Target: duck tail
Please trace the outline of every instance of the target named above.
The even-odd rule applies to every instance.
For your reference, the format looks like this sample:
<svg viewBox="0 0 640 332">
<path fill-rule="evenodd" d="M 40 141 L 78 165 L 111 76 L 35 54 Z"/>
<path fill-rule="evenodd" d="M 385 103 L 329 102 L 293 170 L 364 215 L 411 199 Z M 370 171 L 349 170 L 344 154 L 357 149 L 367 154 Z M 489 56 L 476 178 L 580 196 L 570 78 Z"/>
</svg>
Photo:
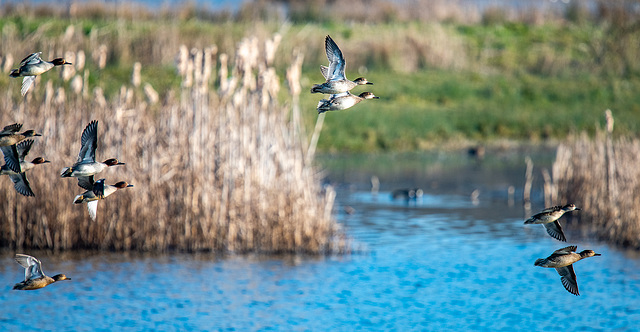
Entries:
<svg viewBox="0 0 640 332">
<path fill-rule="evenodd" d="M 72 171 L 71 167 L 66 167 L 61 171 L 60 176 L 63 177 L 71 177 Z"/>
<path fill-rule="evenodd" d="M 536 260 L 534 264 L 534 266 L 542 266 L 542 265 L 544 261 L 544 259 L 540 259 L 540 258 Z"/>
<path fill-rule="evenodd" d="M 319 84 L 318 86 L 317 84 L 313 86 L 310 91 L 312 93 L 320 93 L 319 88 Z"/>
<path fill-rule="evenodd" d="M 10 73 L 9 77 L 18 77 L 20 73 L 20 70 L 18 69 L 13 69 Z"/>
<path fill-rule="evenodd" d="M 532 218 L 528 218 L 530 219 L 525 220 L 524 224 L 534 224 L 534 221 L 536 221 Z"/>
<path fill-rule="evenodd" d="M 80 194 L 75 197 L 74 202 L 76 204 L 81 204 L 83 202 L 84 198 L 85 197 L 81 194 Z"/>
</svg>

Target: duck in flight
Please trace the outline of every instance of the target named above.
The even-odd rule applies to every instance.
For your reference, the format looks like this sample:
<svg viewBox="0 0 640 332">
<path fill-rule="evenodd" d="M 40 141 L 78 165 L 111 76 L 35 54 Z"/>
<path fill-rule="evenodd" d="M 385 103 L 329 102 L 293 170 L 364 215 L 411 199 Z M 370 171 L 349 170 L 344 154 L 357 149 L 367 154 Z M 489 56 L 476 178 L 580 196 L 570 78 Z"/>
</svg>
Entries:
<svg viewBox="0 0 640 332">
<path fill-rule="evenodd" d="M 63 58 L 57 58 L 51 61 L 43 61 L 40 56 L 43 52 L 37 52 L 29 55 L 22 60 L 18 69 L 13 69 L 10 74 L 10 77 L 24 77 L 22 83 L 21 92 L 22 96 L 26 95 L 31 86 L 35 81 L 36 77 L 48 71 L 56 66 L 69 65 L 73 64 L 68 62 Z"/>
<path fill-rule="evenodd" d="M 561 227 L 560 223 L 558 221 L 565 213 L 576 210 L 581 210 L 573 204 L 568 204 L 563 206 L 556 206 L 545 209 L 526 220 L 523 224 L 543 224 L 549 235 L 557 240 L 566 242 L 566 238 Z"/>
<path fill-rule="evenodd" d="M 323 99 L 318 103 L 317 110 L 319 114 L 329 111 L 333 111 L 344 110 L 349 108 L 355 105 L 364 100 L 369 99 L 380 99 L 371 92 L 364 92 L 359 95 L 354 95 L 347 91 L 343 93 L 331 95 L 330 99 Z"/>
<path fill-rule="evenodd" d="M 555 251 L 549 257 L 542 259 L 537 259 L 533 265 L 549 268 L 555 268 L 558 273 L 561 277 L 561 282 L 567 291 L 577 296 L 580 295 L 579 293 L 576 276 L 572 265 L 582 259 L 595 256 L 601 256 L 601 254 L 597 254 L 592 250 L 585 250 L 579 253 L 576 252 L 578 246 L 567 246 L 569 247 L 562 248 Z"/>
<path fill-rule="evenodd" d="M 97 137 L 98 121 L 93 119 L 84 129 L 81 138 L 81 148 L 76 163 L 70 167 L 64 168 L 61 172 L 61 177 L 78 177 L 78 185 L 87 190 L 93 190 L 93 179 L 87 178 L 99 173 L 109 166 L 126 165 L 114 158 L 108 159 L 103 162 L 97 162 L 95 158 L 95 153 L 97 146 Z"/>
<path fill-rule="evenodd" d="M 311 88 L 311 93 L 338 94 L 350 91 L 352 89 L 358 85 L 374 84 L 365 78 L 361 77 L 353 81 L 346 78 L 345 73 L 345 69 L 346 63 L 341 51 L 337 45 L 328 34 L 325 39 L 325 49 L 327 57 L 329 61 L 329 67 L 321 66 L 321 72 L 327 82 L 320 84 L 316 84 Z"/>
<path fill-rule="evenodd" d="M 4 155 L 5 163 L 0 169 L 0 175 L 8 175 L 14 183 L 14 187 L 17 192 L 25 196 L 35 196 L 30 186 L 30 184 L 26 176 L 26 171 L 31 169 L 40 164 L 49 163 L 49 161 L 41 157 L 37 157 L 30 162 L 24 160 L 30 150 L 34 141 L 31 139 L 27 139 L 15 145 L 0 147 Z"/>
<path fill-rule="evenodd" d="M 79 186 L 86 188 L 90 186 L 92 189 L 88 190 L 83 193 L 76 196 L 74 200 L 75 204 L 87 203 L 87 209 L 92 220 L 95 221 L 97 216 L 97 207 L 98 201 L 104 199 L 108 196 L 114 193 L 119 189 L 123 189 L 126 188 L 134 186 L 124 181 L 118 182 L 113 185 L 105 185 L 104 183 L 105 179 L 101 179 L 97 181 L 93 182 L 93 176 L 79 178 Z"/>
<path fill-rule="evenodd" d="M 36 290 L 61 280 L 72 280 L 62 273 L 51 277 L 46 276 L 42 271 L 41 262 L 37 259 L 35 257 L 23 254 L 16 254 L 15 259 L 19 264 L 25 268 L 25 280 L 14 285 L 13 290 Z"/>
<path fill-rule="evenodd" d="M 15 123 L 10 125 L 5 126 L 0 132 L 0 147 L 14 145 L 25 139 L 30 137 L 41 136 L 41 134 L 37 133 L 33 130 L 27 130 L 21 133 L 18 133 L 22 127 L 22 124 L 18 123 Z"/>
</svg>

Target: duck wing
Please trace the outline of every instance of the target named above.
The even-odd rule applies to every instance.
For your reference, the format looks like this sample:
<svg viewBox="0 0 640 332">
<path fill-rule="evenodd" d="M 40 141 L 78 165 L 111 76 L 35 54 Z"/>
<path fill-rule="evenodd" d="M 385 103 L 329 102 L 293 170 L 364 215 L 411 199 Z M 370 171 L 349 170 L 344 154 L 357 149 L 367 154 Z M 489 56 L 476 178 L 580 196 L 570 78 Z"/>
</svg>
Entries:
<svg viewBox="0 0 640 332">
<path fill-rule="evenodd" d="M 548 234 L 552 237 L 560 241 L 566 242 L 566 238 L 564 234 L 560 224 L 558 221 L 555 221 L 551 223 L 547 223 L 543 224 Z"/>
<path fill-rule="evenodd" d="M 105 196 L 105 187 L 104 180 L 106 179 L 100 179 L 93 184 L 92 190 L 96 197 L 97 197 L 100 199 L 104 198 Z"/>
<path fill-rule="evenodd" d="M 13 123 L 15 124 L 8 125 L 4 127 L 2 131 L 0 131 L 0 136 L 5 136 L 17 133 L 22 127 L 22 124 L 18 123 Z"/>
<path fill-rule="evenodd" d="M 99 200 L 95 200 L 93 201 L 87 202 L 87 208 L 90 216 L 93 221 L 96 221 L 97 213 L 97 207 Z"/>
<path fill-rule="evenodd" d="M 341 80 L 346 79 L 345 74 L 345 69 L 346 63 L 341 51 L 337 45 L 328 34 L 325 39 L 325 49 L 327 57 L 330 63 L 327 73 L 328 74 L 327 81 L 336 80 Z"/>
<path fill-rule="evenodd" d="M 320 66 L 320 70 L 322 74 L 325 79 L 326 81 L 327 79 L 328 74 L 329 70 L 329 67 L 322 65 Z"/>
<path fill-rule="evenodd" d="M 24 58 L 20 63 L 20 67 L 25 66 L 23 65 L 36 64 L 42 62 L 42 60 L 40 56 L 43 53 L 41 52 L 35 52 L 37 53 L 33 53 Z"/>
<path fill-rule="evenodd" d="M 37 259 L 35 257 L 23 254 L 16 254 L 15 259 L 19 264 L 25 268 L 25 282 L 27 280 L 44 276 L 41 267 L 41 262 Z"/>
<path fill-rule="evenodd" d="M 21 95 L 24 96 L 26 95 L 32 85 L 35 81 L 36 80 L 36 76 L 24 76 L 21 87 Z"/>
<path fill-rule="evenodd" d="M 556 270 L 561 277 L 561 281 L 566 290 L 575 295 L 580 295 L 578 289 L 577 281 L 575 273 L 572 265 L 567 265 L 569 266 L 556 268 Z"/>
<path fill-rule="evenodd" d="M 28 139 L 20 142 L 21 143 L 16 144 L 16 151 L 20 162 L 24 161 L 24 160 L 26 156 L 29 152 L 32 146 L 34 141 L 32 139 Z"/>
<path fill-rule="evenodd" d="M 555 206 L 547 208 L 546 208 L 539 212 L 538 214 L 543 214 L 558 211 L 562 210 L 563 206 Z"/>
<path fill-rule="evenodd" d="M 553 254 L 558 255 L 568 254 L 574 252 L 576 252 L 577 248 L 578 247 L 574 245 L 559 249 L 553 252 Z"/>
<path fill-rule="evenodd" d="M 77 163 L 86 162 L 95 162 L 95 153 L 97 146 L 97 135 L 98 121 L 94 120 L 87 125 L 83 131 L 81 138 L 81 149 L 78 156 Z"/>
<path fill-rule="evenodd" d="M 6 166 L 12 171 L 16 173 L 21 173 L 21 168 L 18 154 L 15 144 L 10 146 L 4 146 L 0 147 L 0 149 L 3 153 Z"/>
<path fill-rule="evenodd" d="M 26 177 L 26 173 L 24 172 L 20 172 L 22 173 L 15 174 L 11 174 L 10 177 L 14 184 L 14 187 L 17 192 L 24 196 L 31 197 L 35 196 L 35 195 L 30 187 L 30 184 Z"/>
<path fill-rule="evenodd" d="M 94 176 L 92 175 L 90 176 L 78 177 L 78 185 L 82 188 L 86 190 L 92 191 L 94 187 Z"/>
</svg>

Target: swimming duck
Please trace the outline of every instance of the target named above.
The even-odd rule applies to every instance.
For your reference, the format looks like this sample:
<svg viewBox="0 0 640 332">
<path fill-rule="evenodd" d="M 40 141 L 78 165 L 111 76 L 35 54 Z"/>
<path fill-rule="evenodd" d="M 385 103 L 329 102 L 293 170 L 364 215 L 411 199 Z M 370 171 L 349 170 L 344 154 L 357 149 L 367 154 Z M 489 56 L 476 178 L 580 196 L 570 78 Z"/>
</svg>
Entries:
<svg viewBox="0 0 640 332">
<path fill-rule="evenodd" d="M 42 135 L 37 133 L 33 130 L 28 130 L 21 133 L 17 132 L 22 128 L 22 124 L 16 123 L 9 125 L 5 126 L 0 133 L 0 146 L 8 146 L 16 144 L 25 139 L 29 137 L 40 136 Z"/>
<path fill-rule="evenodd" d="M 537 259 L 533 265 L 550 268 L 555 268 L 558 273 L 561 277 L 561 282 L 567 291 L 575 295 L 580 295 L 578 290 L 577 279 L 572 264 L 573 264 L 580 260 L 589 257 L 598 256 L 602 255 L 596 253 L 592 250 L 585 250 L 576 254 L 577 246 L 569 246 L 564 248 L 554 251 L 552 255 L 544 259 Z"/>
<path fill-rule="evenodd" d="M 63 274 L 56 275 L 52 278 L 45 275 L 42 270 L 40 261 L 34 257 L 23 254 L 16 254 L 15 259 L 19 264 L 25 268 L 25 280 L 14 285 L 13 290 L 34 290 L 39 289 L 58 281 L 65 280 L 72 280 Z"/>
<path fill-rule="evenodd" d="M 349 108 L 357 104 L 363 100 L 368 99 L 380 99 L 371 92 L 364 92 L 359 95 L 354 95 L 349 92 L 343 92 L 345 93 L 335 94 L 331 95 L 330 99 L 323 99 L 319 102 L 317 107 L 318 113 L 323 113 L 327 111 L 331 111 L 344 110 Z"/>
<path fill-rule="evenodd" d="M 134 186 L 124 181 L 118 182 L 113 185 L 104 185 L 105 178 L 94 182 L 93 181 L 93 176 L 82 179 L 79 179 L 79 185 L 84 188 L 90 185 L 88 181 L 92 181 L 92 189 L 76 196 L 74 200 L 74 204 L 81 204 L 86 202 L 91 219 L 95 221 L 97 214 L 97 205 L 99 200 L 103 199 L 117 191 L 119 189 L 123 189 L 128 187 L 132 187 Z M 83 182 L 81 186 L 81 182 Z"/>
<path fill-rule="evenodd" d="M 13 69 L 10 74 L 10 77 L 24 77 L 22 84 L 21 91 L 22 97 L 26 94 L 35 80 L 37 76 L 46 72 L 55 66 L 68 65 L 72 64 L 61 58 L 57 58 L 51 61 L 43 61 L 40 56 L 43 52 L 37 52 L 29 55 L 22 60 L 18 69 Z"/>
<path fill-rule="evenodd" d="M 399 189 L 395 190 L 391 193 L 392 199 L 402 198 L 403 199 L 408 201 L 409 200 L 415 200 L 422 197 L 423 195 L 423 190 L 419 188 L 412 188 L 408 189 Z"/>
<path fill-rule="evenodd" d="M 24 160 L 32 146 L 33 140 L 29 139 L 19 143 L 16 145 L 0 147 L 4 155 L 5 163 L 0 169 L 0 175 L 9 175 L 14 184 L 14 187 L 17 192 L 25 196 L 35 196 L 26 177 L 26 172 L 37 165 L 45 163 L 49 163 L 49 161 L 41 157 L 37 157 L 30 162 Z"/>
<path fill-rule="evenodd" d="M 542 224 L 546 229 L 548 234 L 552 237 L 558 240 L 567 242 L 560 224 L 557 220 L 562 217 L 564 213 L 576 210 L 581 210 L 573 204 L 568 204 L 563 206 L 556 206 L 545 209 L 526 220 L 523 224 Z"/>
<path fill-rule="evenodd" d="M 92 190 L 92 188 L 84 185 L 88 183 L 93 183 L 93 179 L 81 179 L 84 177 L 88 177 L 98 173 L 110 166 L 125 165 L 114 158 L 105 160 L 104 162 L 95 162 L 95 153 L 97 146 L 97 135 L 98 121 L 93 120 L 84 128 L 81 138 L 81 148 L 76 162 L 73 166 L 64 168 L 61 172 L 61 177 L 78 177 L 78 185 L 87 190 Z"/>
<path fill-rule="evenodd" d="M 330 63 L 329 67 L 321 66 L 321 72 L 327 81 L 321 84 L 317 84 L 312 87 L 311 92 L 312 93 L 337 94 L 346 92 L 358 85 L 374 84 L 361 77 L 353 81 L 347 79 L 345 75 L 345 69 L 346 63 L 341 51 L 337 45 L 328 34 L 325 39 L 325 49 L 327 57 Z"/>
</svg>

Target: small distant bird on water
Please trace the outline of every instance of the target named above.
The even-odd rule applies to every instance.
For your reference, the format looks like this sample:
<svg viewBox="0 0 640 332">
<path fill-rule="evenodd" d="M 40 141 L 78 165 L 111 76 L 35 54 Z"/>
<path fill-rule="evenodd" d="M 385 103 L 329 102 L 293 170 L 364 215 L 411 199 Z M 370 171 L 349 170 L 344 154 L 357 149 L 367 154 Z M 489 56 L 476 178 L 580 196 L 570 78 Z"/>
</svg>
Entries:
<svg viewBox="0 0 640 332">
<path fill-rule="evenodd" d="M 55 66 L 68 65 L 73 64 L 68 62 L 63 58 L 57 58 L 51 61 L 45 61 L 40 58 L 41 52 L 31 54 L 22 60 L 18 69 L 13 69 L 10 74 L 10 77 L 24 77 L 22 84 L 21 91 L 23 97 L 28 91 L 38 75 L 40 75 L 48 71 Z"/>
<path fill-rule="evenodd" d="M 555 268 L 558 273 L 561 277 L 561 282 L 567 291 L 575 295 L 580 295 L 578 290 L 577 279 L 572 264 L 573 264 L 582 259 L 595 256 L 601 256 L 601 254 L 597 254 L 592 250 L 585 250 L 576 254 L 577 246 L 569 246 L 564 248 L 554 251 L 552 255 L 544 259 L 537 259 L 533 265 L 549 268 Z"/>
<path fill-rule="evenodd" d="M 366 99 L 380 99 L 371 92 L 364 92 L 357 96 L 352 94 L 349 92 L 345 92 L 343 93 L 331 95 L 330 99 L 322 99 L 318 104 L 317 109 L 319 114 L 329 111 L 333 111 L 344 110 L 349 108 L 353 106 Z"/>
<path fill-rule="evenodd" d="M 523 224 L 542 224 L 546 229 L 548 234 L 552 237 L 560 241 L 566 242 L 566 238 L 563 232 L 559 222 L 557 220 L 563 216 L 567 212 L 577 210 L 581 210 L 573 204 L 569 204 L 562 206 L 556 206 L 545 209 L 526 220 Z"/>
<path fill-rule="evenodd" d="M 31 188 L 25 172 L 40 164 L 48 163 L 50 162 L 41 157 L 37 157 L 30 162 L 24 160 L 32 146 L 33 140 L 29 139 L 21 142 L 15 145 L 0 147 L 4 155 L 5 163 L 0 169 L 0 175 L 8 175 L 14 183 L 14 187 L 17 192 L 25 196 L 35 196 Z"/>
<path fill-rule="evenodd" d="M 114 193 L 119 189 L 123 189 L 128 187 L 132 187 L 134 186 L 124 181 L 118 182 L 113 185 L 105 185 L 104 183 L 105 179 L 101 179 L 97 181 L 93 182 L 93 176 L 79 179 L 79 186 L 84 188 L 89 186 L 89 183 L 84 183 L 84 181 L 91 181 L 92 190 L 88 190 L 81 194 L 76 196 L 74 200 L 75 204 L 87 203 L 87 208 L 91 218 L 94 222 L 96 220 L 97 212 L 97 207 L 98 201 Z"/>
<path fill-rule="evenodd" d="M 76 162 L 73 166 L 64 168 L 61 172 L 61 177 L 77 177 L 79 186 L 87 190 L 93 190 L 93 178 L 87 178 L 99 173 L 106 168 L 110 166 L 125 165 L 114 158 L 105 160 L 104 162 L 96 162 L 95 157 L 95 153 L 97 146 L 97 137 L 98 121 L 93 120 L 84 128 L 81 138 L 81 148 Z"/>
<path fill-rule="evenodd" d="M 412 188 L 408 189 L 397 189 L 395 190 L 391 193 L 392 199 L 396 199 L 400 198 L 408 201 L 409 200 L 415 200 L 422 197 L 423 195 L 423 190 L 419 188 Z"/>
<path fill-rule="evenodd" d="M 311 93 L 338 94 L 346 92 L 359 85 L 373 84 L 363 77 L 358 78 L 353 81 L 346 79 L 345 72 L 346 63 L 341 51 L 337 45 L 328 34 L 325 39 L 325 49 L 327 57 L 329 61 L 329 67 L 321 66 L 321 72 L 327 81 L 321 84 L 317 84 L 312 87 Z"/>
<path fill-rule="evenodd" d="M 31 137 L 38 136 L 42 135 L 37 133 L 33 130 L 28 130 L 21 133 L 17 132 L 22 128 L 22 124 L 16 123 L 9 125 L 5 126 L 0 133 L 0 146 L 8 146 L 16 144 L 25 139 Z"/>
<path fill-rule="evenodd" d="M 65 280 L 72 280 L 63 274 L 56 275 L 52 278 L 45 275 L 42 270 L 40 261 L 34 257 L 23 254 L 16 254 L 15 259 L 19 264 L 25 268 L 25 280 L 14 285 L 13 290 L 34 290 L 39 289 L 58 281 Z"/>
</svg>

